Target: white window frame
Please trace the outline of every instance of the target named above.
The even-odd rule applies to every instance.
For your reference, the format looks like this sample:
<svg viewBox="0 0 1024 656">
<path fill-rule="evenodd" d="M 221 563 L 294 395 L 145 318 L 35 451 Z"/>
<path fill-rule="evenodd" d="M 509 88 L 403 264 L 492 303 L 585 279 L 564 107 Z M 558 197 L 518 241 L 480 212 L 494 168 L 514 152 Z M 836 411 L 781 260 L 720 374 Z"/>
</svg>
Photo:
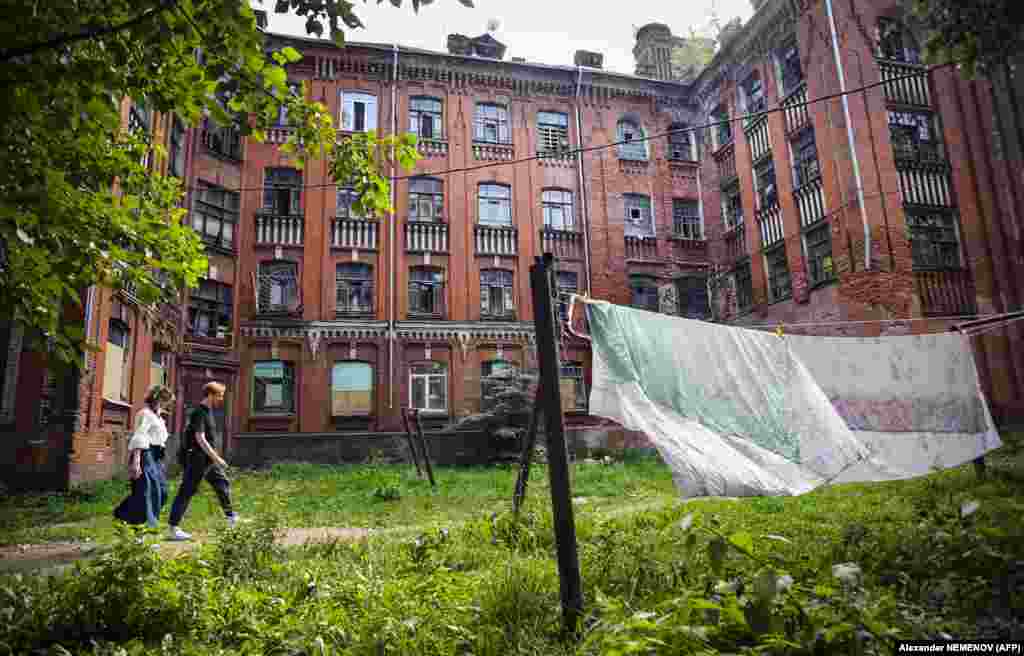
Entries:
<svg viewBox="0 0 1024 656">
<path fill-rule="evenodd" d="M 410 364 L 409 371 L 409 407 L 426 414 L 447 414 L 449 406 L 449 368 L 446 363 L 438 362 L 415 362 Z M 443 380 L 444 398 L 443 408 L 430 408 L 430 385 L 431 379 L 441 378 Z M 425 392 L 424 396 L 426 408 L 418 408 L 413 404 L 415 380 L 424 380 Z M 440 373 L 431 372 L 425 373 L 416 373 L 416 367 L 428 365 L 441 365 Z"/>
<path fill-rule="evenodd" d="M 342 130 L 348 132 L 368 132 L 377 130 L 378 99 L 376 95 L 362 91 L 348 90 L 341 90 L 340 95 L 340 109 L 339 124 Z M 364 124 L 360 130 L 355 124 L 356 103 L 363 105 Z"/>
</svg>

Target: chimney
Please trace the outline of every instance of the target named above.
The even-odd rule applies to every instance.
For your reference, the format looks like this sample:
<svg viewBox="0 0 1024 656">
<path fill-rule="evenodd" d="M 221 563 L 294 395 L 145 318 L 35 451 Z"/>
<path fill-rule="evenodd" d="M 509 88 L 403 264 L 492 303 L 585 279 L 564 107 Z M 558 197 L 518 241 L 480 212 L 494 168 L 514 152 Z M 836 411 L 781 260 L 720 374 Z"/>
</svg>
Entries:
<svg viewBox="0 0 1024 656">
<path fill-rule="evenodd" d="M 256 19 L 258 29 L 266 30 L 268 23 L 268 15 L 266 10 L 258 9 L 254 9 L 254 12 Z"/>
<path fill-rule="evenodd" d="M 582 50 L 576 50 L 574 57 L 574 65 L 592 68 L 601 69 L 603 62 L 603 54 Z"/>
</svg>

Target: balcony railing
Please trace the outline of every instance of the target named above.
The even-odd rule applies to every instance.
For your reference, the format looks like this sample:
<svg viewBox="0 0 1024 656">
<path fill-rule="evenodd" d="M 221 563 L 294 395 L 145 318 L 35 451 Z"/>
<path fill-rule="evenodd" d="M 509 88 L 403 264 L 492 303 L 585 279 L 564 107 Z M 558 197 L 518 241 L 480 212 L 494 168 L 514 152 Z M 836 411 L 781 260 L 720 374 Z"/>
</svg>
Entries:
<svg viewBox="0 0 1024 656">
<path fill-rule="evenodd" d="M 515 154 L 514 147 L 510 144 L 505 144 L 474 142 L 472 147 L 475 160 L 488 160 L 509 161 L 515 159 Z"/>
<path fill-rule="evenodd" d="M 435 139 L 429 139 L 419 138 L 417 145 L 417 150 L 425 157 L 443 157 L 448 155 L 449 149 L 449 145 L 447 141 Z"/>
<path fill-rule="evenodd" d="M 552 254 L 561 259 L 580 259 L 583 255 L 583 237 L 581 233 L 574 231 L 545 228 L 540 231 L 543 252 Z"/>
<path fill-rule="evenodd" d="M 976 298 L 974 286 L 968 271 L 964 270 L 926 270 L 914 272 L 918 292 L 922 305 L 923 316 L 952 316 L 976 314 Z"/>
<path fill-rule="evenodd" d="M 802 228 L 813 224 L 825 216 L 825 206 L 821 178 L 815 177 L 795 190 L 794 197 L 798 210 Z"/>
<path fill-rule="evenodd" d="M 477 225 L 475 229 L 476 253 L 482 255 L 515 255 L 517 251 L 517 229 L 513 227 L 504 227 Z"/>
<path fill-rule="evenodd" d="M 335 218 L 332 222 L 332 247 L 343 249 L 374 250 L 378 249 L 378 235 L 379 225 L 376 220 Z"/>
<path fill-rule="evenodd" d="M 406 252 L 441 253 L 448 253 L 449 229 L 447 223 L 409 221 L 405 226 Z"/>
<path fill-rule="evenodd" d="M 907 105 L 922 106 L 931 106 L 927 68 L 921 65 L 887 60 L 878 60 L 880 75 L 882 82 L 886 82 L 883 86 L 885 97 L 890 102 Z M 915 75 L 915 77 L 896 79 L 908 75 Z"/>
<path fill-rule="evenodd" d="M 901 167 L 897 169 L 901 202 L 905 204 L 938 207 L 953 207 L 953 201 L 948 170 L 944 167 Z"/>
<path fill-rule="evenodd" d="M 256 232 L 256 243 L 262 245 L 300 246 L 303 244 L 304 230 L 304 215 L 281 215 L 262 211 L 257 213 L 255 218 Z"/>
<path fill-rule="evenodd" d="M 759 160 L 771 153 L 771 145 L 768 134 L 768 119 L 767 115 L 762 115 L 752 121 L 745 131 L 746 137 L 751 149 L 751 156 L 753 161 Z"/>
<path fill-rule="evenodd" d="M 626 258 L 629 260 L 654 260 L 658 258 L 657 249 L 657 241 L 655 236 L 629 236 L 628 234 L 625 238 L 625 244 Z"/>
<path fill-rule="evenodd" d="M 807 103 L 807 89 L 806 82 L 803 82 L 782 101 L 782 105 L 784 109 L 785 121 L 787 134 L 792 134 L 798 131 L 810 123 L 810 118 L 807 106 L 802 103 Z"/>
<path fill-rule="evenodd" d="M 757 211 L 755 217 L 760 228 L 761 244 L 763 248 L 767 248 L 783 240 L 784 236 L 782 214 L 781 207 L 776 199 Z"/>
</svg>

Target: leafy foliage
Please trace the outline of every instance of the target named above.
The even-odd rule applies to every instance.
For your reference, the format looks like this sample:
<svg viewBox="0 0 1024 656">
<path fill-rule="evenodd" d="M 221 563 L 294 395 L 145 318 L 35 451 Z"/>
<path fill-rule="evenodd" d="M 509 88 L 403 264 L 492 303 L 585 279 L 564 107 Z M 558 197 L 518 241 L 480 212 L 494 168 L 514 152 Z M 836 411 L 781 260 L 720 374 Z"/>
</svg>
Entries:
<svg viewBox="0 0 1024 656">
<path fill-rule="evenodd" d="M 498 370 L 482 378 L 482 389 L 481 412 L 460 418 L 453 423 L 452 428 L 456 430 L 482 430 L 487 434 L 495 451 L 517 447 L 520 433 L 528 427 L 532 414 L 535 410 L 535 396 L 538 379 L 536 374 L 512 367 Z"/>
<path fill-rule="evenodd" d="M 1018 0 L 973 0 L 966 2 L 959 0 L 913 0 L 913 12 L 922 23 L 927 33 L 925 45 L 928 58 L 934 64 L 956 61 L 969 77 L 978 74 L 989 75 L 999 71 L 1024 52 L 1024 20 Z"/>
<path fill-rule="evenodd" d="M 5 49 L 0 52 L 0 111 L 5 119 L 0 126 L 0 307 L 48 339 L 58 357 L 79 363 L 84 336 L 80 322 L 65 320 L 65 307 L 81 304 L 81 293 L 94 284 L 131 289 L 143 307 L 176 300 L 183 288 L 195 286 L 207 263 L 198 237 L 183 222 L 181 181 L 153 173 L 151 158 L 167 159 L 163 148 L 151 144 L 145 127 L 133 133 L 120 129 L 125 98 L 132 98 L 150 117 L 150 128 L 156 127 L 156 116 L 172 113 L 192 127 L 204 116 L 260 141 L 284 108 L 291 134 L 280 150 L 291 155 L 299 168 L 309 159 L 328 159 L 332 172 L 353 181 L 368 214 L 390 211 L 388 164 L 409 168 L 418 157 L 413 138 L 401 136 L 360 135 L 339 145 L 333 119 L 325 105 L 289 91 L 286 67 L 302 57 L 290 46 L 268 55 L 249 3 L 236 0 L 164 0 L 139 4 L 130 0 L 81 0 L 74 3 L 46 2 L 7 11 Z M 361 26 L 351 3 L 340 0 L 278 0 L 275 11 L 293 11 L 308 17 L 307 29 L 312 33 L 328 25 L 337 42 L 342 42 L 342 24 L 351 29 Z"/>
</svg>

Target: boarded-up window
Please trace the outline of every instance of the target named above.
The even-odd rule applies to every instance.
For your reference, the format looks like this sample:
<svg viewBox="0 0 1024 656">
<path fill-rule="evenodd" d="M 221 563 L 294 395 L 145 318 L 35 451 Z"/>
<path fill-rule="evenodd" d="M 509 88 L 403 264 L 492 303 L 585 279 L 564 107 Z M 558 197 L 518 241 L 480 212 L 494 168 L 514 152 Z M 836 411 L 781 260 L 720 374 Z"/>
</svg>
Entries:
<svg viewBox="0 0 1024 656">
<path fill-rule="evenodd" d="M 108 325 L 108 341 L 105 356 L 105 361 L 103 391 L 104 398 L 115 401 L 124 401 L 129 399 L 130 379 L 130 369 L 129 365 L 131 337 L 129 328 L 126 322 L 118 318 L 111 318 Z"/>
<path fill-rule="evenodd" d="M 162 348 L 154 346 L 151 359 L 150 372 L 150 386 L 158 384 L 167 385 L 168 381 L 168 365 L 167 361 L 168 357 L 168 352 Z"/>
<path fill-rule="evenodd" d="M 582 363 L 576 362 L 565 362 L 561 368 L 559 386 L 562 408 L 563 412 L 572 412 L 585 411 L 587 407 L 587 398 L 584 380 Z"/>
<path fill-rule="evenodd" d="M 294 397 L 294 379 L 293 366 L 292 362 L 274 361 L 262 361 L 254 363 L 253 376 L 253 411 L 259 413 L 291 413 L 295 412 Z"/>
<path fill-rule="evenodd" d="M 370 364 L 359 362 L 338 362 L 333 365 L 331 388 L 332 416 L 368 415 L 372 413 L 373 370 Z"/>
</svg>

